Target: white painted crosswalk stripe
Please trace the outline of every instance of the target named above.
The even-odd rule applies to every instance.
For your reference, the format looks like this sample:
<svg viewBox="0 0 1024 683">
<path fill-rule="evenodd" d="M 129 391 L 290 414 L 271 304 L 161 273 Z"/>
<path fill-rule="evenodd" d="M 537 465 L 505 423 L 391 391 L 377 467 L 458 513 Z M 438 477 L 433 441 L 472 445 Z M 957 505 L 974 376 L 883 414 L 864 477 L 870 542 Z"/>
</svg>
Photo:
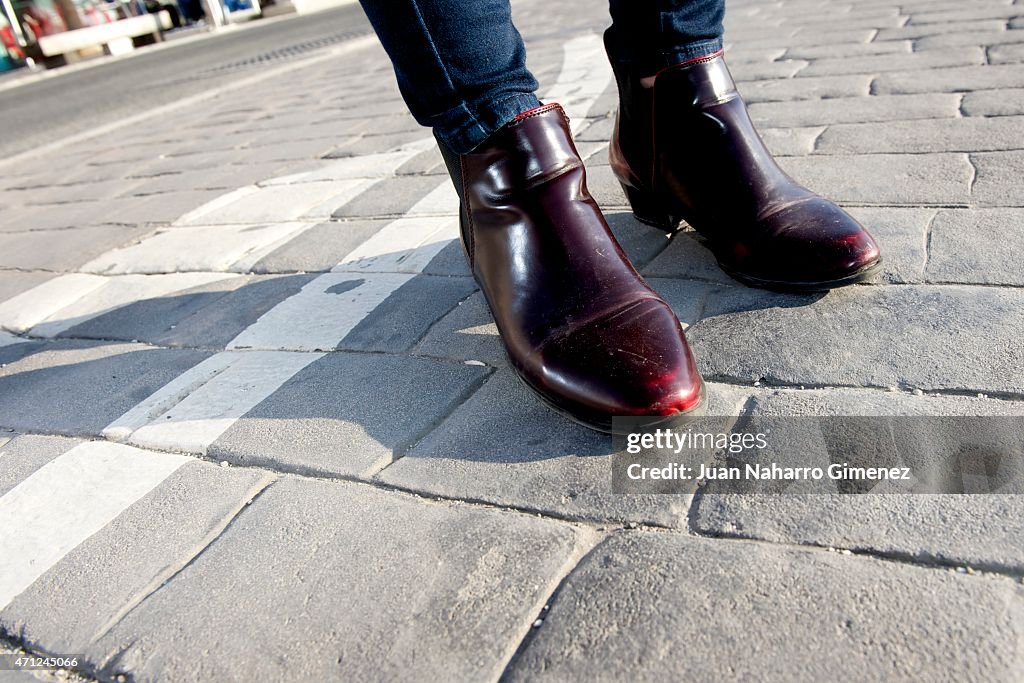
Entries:
<svg viewBox="0 0 1024 683">
<path fill-rule="evenodd" d="M 331 349 L 388 297 L 422 270 L 458 234 L 458 201 L 447 178 L 406 213 L 347 255 L 333 270 L 314 279 L 298 293 L 274 307 L 230 343 L 227 349 L 192 367 L 110 424 L 102 433 L 109 441 L 80 444 L 35 472 L 0 499 L 0 609 L 7 604 L 70 551 L 164 481 L 189 458 L 135 447 L 203 454 L 235 422 L 324 354 L 315 349 Z M 403 164 L 436 144 L 430 136 L 390 152 L 330 161 L 314 170 L 238 189 L 184 215 L 173 226 L 135 244 L 97 257 L 78 273 L 60 276 L 0 304 L 0 329 L 51 336 L 102 313 L 150 297 L 160 297 L 245 272 L 268 253 L 312 227 L 314 218 L 323 218 L 394 173 Z M 577 127 L 611 79 L 597 36 L 590 35 L 566 43 L 562 72 L 547 100 L 562 102 Z M 22 341 L 3 332 L 0 346 Z"/>
<path fill-rule="evenodd" d="M 314 223 L 276 222 L 262 225 L 243 224 L 168 228 L 137 244 L 108 252 L 81 267 L 81 271 L 102 274 L 167 273 L 195 271 L 218 272 L 247 272 L 260 259 L 278 247 L 314 226 Z"/>
<path fill-rule="evenodd" d="M 223 368 L 208 381 L 198 386 L 178 402 L 167 402 L 165 410 L 154 415 L 152 419 L 130 433 L 127 441 L 141 447 L 205 454 L 208 447 L 240 418 L 279 388 L 282 384 L 323 355 L 315 353 L 254 351 L 250 352 L 225 352 L 217 354 L 215 363 L 224 364 Z"/>
<path fill-rule="evenodd" d="M 379 273 L 360 275 L 341 273 L 328 273 L 320 276 L 308 283 L 296 294 L 281 302 L 228 344 L 227 349 L 251 348 L 256 349 L 285 349 L 311 351 L 334 349 L 339 342 L 382 302 L 401 286 L 413 278 L 413 274 Z"/>
<path fill-rule="evenodd" d="M 52 337 L 81 323 L 103 314 L 140 301 L 161 298 L 196 287 L 235 277 L 229 273 L 173 273 L 158 275 L 130 275 L 114 278 L 103 278 L 103 284 L 77 300 L 52 314 L 32 327 L 30 332 L 33 336 Z"/>
<path fill-rule="evenodd" d="M 151 491 L 190 459 L 183 456 L 160 453 L 145 453 L 132 447 L 106 442 L 92 442 L 79 445 L 43 466 L 0 498 L 0 610 L 75 547 L 108 524 L 128 507 Z"/>
</svg>

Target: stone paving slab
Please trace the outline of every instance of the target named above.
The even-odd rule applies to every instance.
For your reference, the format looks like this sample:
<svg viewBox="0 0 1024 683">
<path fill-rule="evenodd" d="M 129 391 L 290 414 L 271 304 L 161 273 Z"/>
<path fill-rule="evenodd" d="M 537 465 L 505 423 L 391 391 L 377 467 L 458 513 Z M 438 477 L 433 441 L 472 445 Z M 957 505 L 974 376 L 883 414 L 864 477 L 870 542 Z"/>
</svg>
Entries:
<svg viewBox="0 0 1024 683">
<path fill-rule="evenodd" d="M 475 282 L 469 277 L 440 277 L 420 274 L 399 287 L 343 337 L 337 348 L 351 350 L 396 353 L 409 351 L 431 328 L 440 319 L 477 290 Z"/>
<path fill-rule="evenodd" d="M 115 344 L 68 340 L 35 345 L 29 354 L 0 368 L 0 425 L 30 432 L 93 435 L 176 376 L 209 355 L 205 351 L 160 349 L 137 344 Z"/>
<path fill-rule="evenodd" d="M 961 109 L 965 116 L 1001 116 L 1024 115 L 1024 88 L 1007 88 L 998 90 L 981 90 L 964 94 Z"/>
<path fill-rule="evenodd" d="M 1024 207 L 1024 186 L 1018 180 L 1024 172 L 1024 150 L 1017 151 L 971 154 L 971 160 L 976 170 L 976 176 L 972 189 L 972 196 L 979 205 L 986 206 L 1003 206 Z"/>
<path fill-rule="evenodd" d="M 1017 523 L 1024 500 L 1014 495 L 926 495 L 922 494 L 840 495 L 836 494 L 742 495 L 715 493 L 713 485 L 698 496 L 691 518 L 695 531 L 714 536 L 743 537 L 778 543 L 793 543 L 850 549 L 923 563 L 955 564 L 1017 574 L 1024 565 L 1024 534 Z M 941 416 L 954 415 L 1021 416 L 1024 410 L 1020 402 L 963 396 L 918 396 L 906 393 L 852 389 L 765 390 L 755 389 L 747 406 L 748 414 L 758 416 L 821 415 L 868 415 Z"/>
<path fill-rule="evenodd" d="M 72 230 L 41 230 L 22 233 L 0 233 L 0 268 L 13 268 L 30 270 L 71 271 L 82 263 L 111 249 L 129 243 L 149 233 L 151 229 L 144 226 L 118 226 L 105 226 L 79 227 Z M 50 249 L 55 242 L 61 243 L 62 249 Z"/>
<path fill-rule="evenodd" d="M 1024 274 L 1020 266 L 1024 248 L 1024 233 L 1020 230 L 1024 222 L 1024 209 L 976 209 L 971 211 L 952 210 L 939 212 L 932 224 L 930 233 L 931 247 L 927 270 L 928 279 L 934 281 L 1024 286 Z"/>
<path fill-rule="evenodd" d="M 5 494 L 38 469 L 54 458 L 66 452 L 81 441 L 67 437 L 52 436 L 22 435 L 3 431 L 4 438 L 10 438 L 0 448 L 0 495 Z"/>
<path fill-rule="evenodd" d="M 1015 65 L 989 65 L 958 67 L 941 69 L 883 73 L 873 82 L 873 93 L 878 94 L 908 94 L 934 92 L 961 92 L 981 90 L 1024 87 L 1024 71 Z"/>
<path fill-rule="evenodd" d="M 432 495 L 481 501 L 565 518 L 615 523 L 638 523 L 672 527 L 685 526 L 689 501 L 688 495 L 676 494 L 621 495 L 611 492 L 611 460 L 615 450 L 610 436 L 588 430 L 546 408 L 534 399 L 511 370 L 501 370 L 428 436 L 421 440 L 403 457 L 382 471 L 376 478 L 385 483 Z M 745 392 L 725 386 L 709 387 L 709 414 L 734 415 L 747 397 Z"/>
<path fill-rule="evenodd" d="M 980 287 L 903 285 L 890 287 L 857 287 L 824 295 L 786 295 L 731 288 L 709 294 L 703 319 L 687 332 L 701 371 L 711 379 L 727 377 L 748 381 L 762 379 L 785 385 L 903 387 L 930 390 L 1006 393 L 1018 396 L 1024 381 L 1021 371 L 1024 349 L 1016 342 L 1022 325 L 1021 290 Z M 888 330 L 886 335 L 875 334 L 878 329 Z M 984 365 L 973 361 L 984 357 Z"/>
<path fill-rule="evenodd" d="M 9 271 L 0 270 L 0 302 L 6 301 L 55 277 L 54 273 L 43 271 L 17 270 Z"/>
<path fill-rule="evenodd" d="M 51 652 L 82 653 L 116 621 L 164 584 L 204 550 L 206 546 L 274 477 L 255 470 L 227 469 L 195 461 L 182 466 L 154 490 L 127 509 L 110 524 L 68 554 L 0 612 L 0 627 L 11 633 L 17 633 L 24 643 L 42 645 Z"/>
<path fill-rule="evenodd" d="M 899 121 L 880 123 L 839 124 L 830 126 L 818 141 L 816 152 L 824 154 L 892 153 L 909 154 L 967 151 L 974 152 L 1019 149 L 1024 145 L 1024 117 L 1008 116 L 988 118 L 971 117 L 959 119 L 914 121 Z"/>
<path fill-rule="evenodd" d="M 358 219 L 322 223 L 304 231 L 296 237 L 289 240 L 255 263 L 252 269 L 256 272 L 270 273 L 293 272 L 322 272 L 329 271 L 360 245 L 376 233 L 390 221 L 386 219 Z"/>
<path fill-rule="evenodd" d="M 830 126 L 842 123 L 858 123 L 878 121 L 902 121 L 906 120 L 950 118 L 957 116 L 960 100 L 960 95 L 927 93 L 920 95 L 910 95 L 836 98 L 795 102 L 764 102 L 752 104 L 749 108 L 751 117 L 757 125 L 785 127 L 825 125 Z"/>
<path fill-rule="evenodd" d="M 206 451 L 213 458 L 245 465 L 308 473 L 318 476 L 366 476 L 380 469 L 413 445 L 479 387 L 489 373 L 488 368 L 412 357 L 333 352 L 305 367 L 223 433 Z"/>
<path fill-rule="evenodd" d="M 453 504 L 433 503 L 357 485 L 287 478 L 268 487 L 204 553 L 85 651 L 91 663 L 107 675 L 130 671 L 135 680 L 388 680 L 416 671 L 417 676 L 450 680 L 485 680 L 497 677 L 560 576 L 577 543 L 573 528 L 550 521 Z M 195 642 L 216 645 L 198 652 Z M 253 648 L 253 633 L 260 634 L 260 647 Z"/>
<path fill-rule="evenodd" d="M 242 276 L 214 281 L 210 284 L 187 288 L 163 296 L 147 297 L 93 317 L 59 333 L 62 337 L 136 341 L 160 346 L 222 348 L 281 301 L 295 294 L 312 279 L 313 275 L 286 275 L 282 276 Z"/>
<path fill-rule="evenodd" d="M 594 549 L 565 581 L 540 626 L 505 674 L 508 681 L 738 679 L 815 681 L 845 679 L 900 680 L 981 678 L 992 681 L 1016 680 L 1020 653 L 1016 642 L 1024 617 L 1024 597 L 1018 584 L 1005 578 L 981 578 L 817 551 L 768 546 L 736 541 L 694 539 L 674 533 L 619 533 Z"/>
<path fill-rule="evenodd" d="M 840 203 L 899 206 L 939 205 L 944 206 L 970 203 L 970 183 L 975 173 L 966 154 L 937 154 L 870 154 L 843 156 L 839 164 L 835 158 L 824 155 L 782 158 L 778 160 L 783 169 L 811 189 Z"/>
</svg>

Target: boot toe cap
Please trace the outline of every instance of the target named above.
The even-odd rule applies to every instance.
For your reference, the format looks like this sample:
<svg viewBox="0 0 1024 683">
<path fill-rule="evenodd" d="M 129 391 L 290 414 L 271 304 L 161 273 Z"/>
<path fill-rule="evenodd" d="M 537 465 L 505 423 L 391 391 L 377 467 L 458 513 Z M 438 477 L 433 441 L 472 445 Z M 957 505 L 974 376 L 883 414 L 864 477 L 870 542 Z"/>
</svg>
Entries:
<svg viewBox="0 0 1024 683">
<path fill-rule="evenodd" d="M 835 204 L 820 197 L 814 197 L 782 209 L 763 218 L 760 233 L 766 237 L 755 245 L 740 245 L 738 256 L 746 257 L 737 269 L 767 281 L 826 284 L 843 281 L 871 271 L 881 260 L 880 248 L 869 232 L 855 219 Z"/>
<path fill-rule="evenodd" d="M 544 345 L 534 377 L 527 380 L 552 404 L 580 420 L 607 429 L 613 416 L 669 416 L 692 411 L 702 398 L 702 383 L 678 320 L 666 303 L 657 299 L 645 299 L 613 314 L 566 333 Z"/>
</svg>

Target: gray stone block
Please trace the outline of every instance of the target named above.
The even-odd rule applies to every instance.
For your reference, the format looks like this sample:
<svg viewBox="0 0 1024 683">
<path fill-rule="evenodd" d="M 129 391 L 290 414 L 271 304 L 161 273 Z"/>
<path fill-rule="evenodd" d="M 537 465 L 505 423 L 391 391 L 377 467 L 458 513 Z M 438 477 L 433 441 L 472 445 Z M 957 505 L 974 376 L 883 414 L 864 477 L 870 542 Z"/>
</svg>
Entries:
<svg viewBox="0 0 1024 683">
<path fill-rule="evenodd" d="M 718 267 L 716 259 L 696 232 L 686 231 L 674 234 L 669 246 L 663 251 L 652 262 L 642 269 L 642 273 L 648 278 L 680 278 L 732 285 L 736 283 Z"/>
<path fill-rule="evenodd" d="M 943 23 L 916 24 L 912 23 L 899 28 L 884 28 L 880 30 L 875 38 L 875 42 L 884 42 L 896 40 L 911 40 L 940 35 L 982 32 L 1000 32 L 1007 26 L 1004 20 L 994 19 L 977 20 Z"/>
<path fill-rule="evenodd" d="M 0 496 L 4 495 L 48 462 L 71 449 L 81 441 L 67 437 L 28 435 L 20 435 L 4 431 L 0 433 L 4 438 L 14 436 L 0 447 Z"/>
<path fill-rule="evenodd" d="M 92 318 L 61 333 L 62 337 L 140 341 L 162 346 L 214 348 L 223 347 L 277 304 L 296 293 L 315 276 L 309 275 L 287 275 L 283 276 L 241 276 L 178 292 L 168 296 L 138 301 Z"/>
<path fill-rule="evenodd" d="M 997 30 L 999 31 L 972 31 L 942 34 L 924 37 L 915 41 L 915 48 L 920 51 L 939 50 L 957 46 L 999 46 L 1005 44 L 1018 44 L 1024 41 L 1024 37 L 1018 31 Z M 989 63 L 1000 63 L 991 59 Z"/>
<path fill-rule="evenodd" d="M 931 227 L 930 254 L 926 275 L 929 281 L 1024 286 L 1024 272 L 1021 268 L 1021 256 L 1024 252 L 1024 209 L 975 209 L 971 210 L 951 210 L 939 212 Z"/>
<path fill-rule="evenodd" d="M 503 347 L 483 294 L 478 292 L 462 302 L 447 315 L 435 324 L 413 350 L 416 355 L 467 361 L 483 362 L 489 365 L 505 365 L 507 361 Z"/>
<path fill-rule="evenodd" d="M 901 41 L 893 41 L 862 43 L 840 43 L 832 45 L 802 46 L 796 46 L 786 49 L 785 55 L 790 58 L 807 59 L 812 60 L 822 58 L 858 57 L 870 55 L 891 54 L 904 54 L 912 52 L 913 46 L 909 40 Z"/>
<path fill-rule="evenodd" d="M 1018 65 L 998 65 L 974 66 L 900 72 L 888 72 L 880 75 L 874 80 L 873 90 L 874 94 L 906 94 L 936 92 L 968 92 L 978 90 L 1024 87 L 1024 71 Z"/>
<path fill-rule="evenodd" d="M 0 425 L 30 432 L 94 435 L 165 384 L 210 355 L 201 351 L 160 349 L 134 344 L 107 344 L 69 340 L 39 345 L 31 354 L 0 369 Z"/>
<path fill-rule="evenodd" d="M 837 98 L 791 102 L 765 102 L 752 104 L 749 108 L 751 117 L 758 126 L 773 127 L 812 126 L 899 120 L 952 118 L 958 115 L 960 96 L 955 94 L 925 94 L 920 95 Z"/>
<path fill-rule="evenodd" d="M 630 210 L 613 210 L 603 212 L 610 229 L 631 262 L 636 268 L 641 268 L 653 259 L 669 245 L 669 235 L 660 229 L 638 222 Z M 619 188 L 620 196 L 623 191 Z"/>
<path fill-rule="evenodd" d="M 950 48 L 939 51 L 920 52 L 903 55 L 882 55 L 820 59 L 814 61 L 805 69 L 800 72 L 800 76 L 817 76 L 915 70 L 980 65 L 985 64 L 985 52 L 980 46 Z"/>
<path fill-rule="evenodd" d="M 703 373 L 710 379 L 732 378 L 744 381 L 765 378 L 769 383 L 785 385 L 899 387 L 954 391 L 1021 394 L 1024 386 L 1024 351 L 1016 341 L 1024 321 L 1024 290 L 988 287 L 907 285 L 896 287 L 853 287 L 823 295 L 786 295 L 727 288 L 710 294 L 703 319 L 686 332 Z"/>
<path fill-rule="evenodd" d="M 265 491 L 202 555 L 85 651 L 90 661 L 108 677 L 123 671 L 136 680 L 389 680 L 409 676 L 455 680 L 495 680 L 557 582 L 574 549 L 577 534 L 568 526 L 527 516 L 434 502 L 354 484 L 285 478 Z M 217 643 L 217 648 L 197 648 L 195 643 Z M 259 647 L 253 648 L 253 633 L 259 633 Z"/>
<path fill-rule="evenodd" d="M 829 199 L 842 203 L 888 205 L 965 204 L 970 201 L 969 188 L 973 170 L 965 154 L 872 154 L 852 156 L 815 155 L 808 157 L 779 158 L 780 165 L 798 181 Z"/>
<path fill-rule="evenodd" d="M 358 246 L 371 237 L 389 222 L 387 219 L 354 219 L 323 223 L 303 232 L 279 247 L 256 263 L 253 268 L 253 272 L 270 273 L 295 272 L 327 272 L 337 265 Z"/>
<path fill-rule="evenodd" d="M 256 470 L 226 469 L 197 461 L 183 465 L 152 491 L 132 505 L 101 530 L 76 547 L 0 612 L 0 623 L 6 631 L 18 633 L 25 642 L 41 645 L 46 651 L 60 653 L 82 653 L 113 624 L 155 592 L 166 589 L 163 584 L 204 550 L 207 544 L 273 478 Z"/>
<path fill-rule="evenodd" d="M 56 277 L 55 273 L 43 271 L 11 270 L 13 271 L 0 271 L 0 303 Z"/>
<path fill-rule="evenodd" d="M 445 246 L 429 263 L 423 270 L 423 274 L 470 277 L 472 276 L 464 248 L 461 243 L 461 239 L 455 239 Z"/>
<path fill-rule="evenodd" d="M 27 270 L 71 271 L 103 253 L 131 243 L 151 232 L 150 228 L 139 226 L 108 226 L 81 227 L 65 230 L 45 230 L 17 233 L 0 233 L 0 268 L 11 268 Z M 61 244 L 59 249 L 52 248 L 55 243 Z"/>
<path fill-rule="evenodd" d="M 163 193 L 135 198 L 130 204 L 120 199 L 118 208 L 110 212 L 107 217 L 108 222 L 132 225 L 139 224 L 162 224 L 171 223 L 183 215 L 225 194 L 223 190 L 198 190 Z"/>
<path fill-rule="evenodd" d="M 337 218 L 376 217 L 398 217 L 404 214 L 418 202 L 443 183 L 451 183 L 446 177 L 431 176 L 407 175 L 389 178 L 372 186 L 335 211 L 333 215 Z"/>
<path fill-rule="evenodd" d="M 886 390 L 828 387 L 819 389 L 763 388 L 751 391 L 751 399 L 747 405 L 747 414 L 767 417 L 790 416 L 1024 416 L 1024 402 L 963 395 L 917 394 L 892 388 Z"/>
<path fill-rule="evenodd" d="M 1020 182 L 1024 169 L 1024 150 L 1016 151 L 972 154 L 971 159 L 976 170 L 976 176 L 972 189 L 972 197 L 979 204 L 985 206 L 1024 206 L 1024 185 Z"/>
<path fill-rule="evenodd" d="M 685 526 L 690 496 L 681 494 L 622 495 L 611 492 L 611 459 L 615 451 L 611 437 L 582 427 L 549 409 L 509 370 L 502 370 L 405 456 L 377 475 L 382 482 L 433 495 L 470 499 L 564 517 L 601 522 L 633 522 L 666 526 Z M 727 414 L 738 403 L 733 388 L 712 386 L 708 388 L 714 414 Z"/>
<path fill-rule="evenodd" d="M 878 241 L 883 255 L 881 270 L 876 277 L 876 281 L 891 283 L 914 283 L 922 281 L 926 257 L 926 237 L 929 224 L 936 213 L 935 209 L 884 207 L 849 207 L 848 212 L 864 225 Z"/>
<path fill-rule="evenodd" d="M 824 125 L 814 127 L 782 128 L 768 128 L 760 127 L 759 133 L 766 146 L 774 156 L 801 156 L 813 153 L 816 140 L 824 130 Z"/>
<path fill-rule="evenodd" d="M 858 557 L 739 541 L 698 539 L 679 534 L 627 532 L 616 534 L 590 552 L 565 581 L 540 626 L 506 672 L 507 681 L 797 680 L 812 681 L 864 678 L 873 680 L 974 679 L 1009 682 L 1017 678 L 1020 647 L 1016 636 L 1024 620 L 1024 604 L 1016 582 L 1002 578 L 982 578 Z"/>
<path fill-rule="evenodd" d="M 990 48 L 988 52 L 990 63 L 995 64 L 1018 64 L 1024 61 L 1024 42 L 1015 42 L 1017 43 L 998 45 Z M 1020 41 L 1024 41 L 1023 36 Z"/>
<path fill-rule="evenodd" d="M 585 127 L 578 133 L 574 135 L 574 140 L 582 142 L 599 142 L 606 143 L 611 137 L 613 132 L 615 120 L 614 115 L 595 119 Z"/>
<path fill-rule="evenodd" d="M 848 75 L 842 76 L 808 77 L 793 79 L 764 80 L 744 83 L 738 88 L 747 103 L 772 101 L 808 100 L 822 98 L 851 97 L 868 96 L 873 76 L 867 75 Z"/>
<path fill-rule="evenodd" d="M 476 290 L 476 285 L 472 278 L 422 275 L 418 275 L 401 286 L 356 325 L 338 344 L 339 349 L 396 353 L 409 351 L 432 326 Z"/>
<path fill-rule="evenodd" d="M 1024 115 L 1024 88 L 1006 88 L 995 90 L 981 90 L 964 94 L 961 110 L 965 116 L 1017 116 Z"/>
<path fill-rule="evenodd" d="M 489 373 L 487 368 L 406 356 L 336 352 L 326 355 L 303 369 L 228 429 L 206 450 L 212 458 L 241 464 L 310 473 L 319 476 L 366 476 L 387 465 L 432 429 L 480 385 Z"/>
<path fill-rule="evenodd" d="M 44 231 L 100 225 L 111 222 L 110 215 L 120 209 L 128 200 L 87 201 L 60 203 L 35 204 L 28 206 L 13 207 L 6 210 L 0 236 L 6 233 L 23 233 L 31 231 Z M 53 202 L 59 195 L 52 193 L 46 198 Z"/>
<path fill-rule="evenodd" d="M 818 140 L 816 151 L 825 154 L 892 153 L 915 154 L 933 152 L 965 152 L 1019 149 L 1024 145 L 1024 115 L 989 118 L 971 117 L 914 121 L 890 121 L 882 123 L 861 123 L 834 125 L 829 127 Z"/>
<path fill-rule="evenodd" d="M 825 45 L 841 43 L 868 43 L 877 31 L 873 29 L 861 29 L 826 31 L 819 28 L 800 27 L 797 33 L 787 36 L 784 31 L 772 32 L 770 37 L 764 37 L 767 33 L 762 27 L 750 34 L 758 36 L 749 38 L 742 37 L 736 32 L 726 32 L 726 41 L 735 41 L 750 49 L 812 45 Z M 815 8 L 820 10 L 820 6 Z"/>
<path fill-rule="evenodd" d="M 587 172 L 587 185 L 591 194 L 600 207 L 605 210 L 627 206 L 627 201 L 620 184 L 612 172 L 609 165 L 588 165 Z"/>
<path fill-rule="evenodd" d="M 936 23 L 947 24 L 989 19 L 1008 19 L 1020 16 L 1021 12 L 1019 6 L 1013 5 L 992 3 L 981 7 L 970 7 L 941 11 L 914 11 L 908 23 L 910 25 L 931 24 Z"/>
<path fill-rule="evenodd" d="M 784 79 L 789 79 L 798 73 L 802 73 L 808 66 L 808 62 L 803 60 L 792 60 L 788 59 L 782 61 L 761 63 L 743 62 L 729 66 L 736 81 L 741 83 L 754 81 Z"/>
</svg>

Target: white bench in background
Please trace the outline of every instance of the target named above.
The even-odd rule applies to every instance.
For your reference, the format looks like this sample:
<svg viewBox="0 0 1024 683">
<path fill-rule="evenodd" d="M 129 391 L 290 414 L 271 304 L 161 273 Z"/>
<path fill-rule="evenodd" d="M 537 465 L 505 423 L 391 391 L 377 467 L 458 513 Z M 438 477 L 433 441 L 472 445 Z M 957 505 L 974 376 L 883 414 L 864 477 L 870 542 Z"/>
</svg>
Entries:
<svg viewBox="0 0 1024 683">
<path fill-rule="evenodd" d="M 38 40 L 39 48 L 46 60 L 46 66 L 55 66 L 76 60 L 76 52 L 102 46 L 105 53 L 113 55 L 129 52 L 137 46 L 161 41 L 160 31 L 171 28 L 171 20 L 168 11 L 161 11 L 154 14 L 146 14 L 103 24 L 43 36 Z"/>
</svg>

